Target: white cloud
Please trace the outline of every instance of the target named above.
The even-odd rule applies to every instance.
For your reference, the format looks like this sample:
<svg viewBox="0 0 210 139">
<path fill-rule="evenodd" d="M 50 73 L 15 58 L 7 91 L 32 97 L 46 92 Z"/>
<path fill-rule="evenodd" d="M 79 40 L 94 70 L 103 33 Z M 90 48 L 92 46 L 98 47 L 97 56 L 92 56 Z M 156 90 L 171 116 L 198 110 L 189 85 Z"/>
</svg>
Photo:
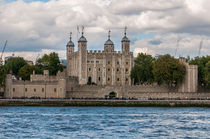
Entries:
<svg viewBox="0 0 210 139">
<path fill-rule="evenodd" d="M 32 61 L 35 63 L 38 58 L 40 58 L 45 54 L 49 54 L 53 52 L 59 53 L 58 54 L 61 59 L 65 59 L 66 57 L 66 52 L 65 50 L 61 50 L 45 49 L 40 50 L 42 51 L 36 52 L 31 51 L 23 52 L 25 51 L 21 52 L 5 52 L 3 56 L 3 59 L 6 57 L 14 55 L 16 57 L 24 57 L 24 59 Z"/>
<path fill-rule="evenodd" d="M 180 55 L 187 55 L 196 56 L 201 38 L 205 38 L 202 53 L 204 55 L 210 52 L 208 36 L 210 36 L 210 20 L 209 16 L 210 8 L 210 0 L 181 0 L 131 0 L 127 1 L 123 0 L 76 0 L 52 0 L 48 2 L 34 2 L 26 3 L 22 0 L 14 2 L 7 3 L 0 0 L 0 46 L 2 46 L 5 40 L 8 39 L 8 46 L 5 51 L 8 51 L 18 53 L 24 53 L 29 55 L 34 51 L 34 53 L 44 53 L 43 49 L 55 50 L 58 51 L 65 51 L 65 46 L 68 41 L 70 31 L 73 31 L 73 40 L 75 44 L 78 37 L 76 32 L 76 25 L 85 25 L 85 35 L 88 41 L 88 49 L 103 49 L 103 45 L 107 38 L 107 33 L 108 29 L 112 29 L 111 37 L 118 51 L 120 48 L 120 42 L 123 35 L 123 28 L 126 24 L 128 27 L 128 36 L 131 40 L 134 53 L 139 52 L 144 52 L 152 54 L 167 53 L 173 54 L 177 43 L 177 39 L 181 39 L 179 45 L 180 45 L 177 51 Z M 149 39 L 139 39 L 137 36 L 143 32 L 150 33 L 155 35 Z"/>
<path fill-rule="evenodd" d="M 209 55 L 210 53 L 210 48 L 209 50 L 210 42 L 210 38 L 206 36 L 196 35 L 183 34 L 167 33 L 168 34 L 164 34 L 154 37 L 156 38 L 151 39 L 147 39 L 136 41 L 132 47 L 134 48 L 134 54 L 137 55 L 137 53 L 141 52 L 150 54 L 154 56 L 155 55 L 171 54 L 173 56 L 177 57 L 182 56 L 186 57 L 189 56 L 193 57 L 198 56 L 198 53 L 201 40 L 203 42 L 202 45 L 200 55 Z"/>
</svg>

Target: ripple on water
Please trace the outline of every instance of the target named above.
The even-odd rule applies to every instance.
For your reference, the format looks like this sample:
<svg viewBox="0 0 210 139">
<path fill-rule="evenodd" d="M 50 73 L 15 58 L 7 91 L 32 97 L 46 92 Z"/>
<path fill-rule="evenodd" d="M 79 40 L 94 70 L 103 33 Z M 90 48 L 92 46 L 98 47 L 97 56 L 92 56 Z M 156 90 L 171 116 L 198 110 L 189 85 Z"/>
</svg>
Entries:
<svg viewBox="0 0 210 139">
<path fill-rule="evenodd" d="M 121 107 L 117 108 L 113 107 L 2 107 L 0 110 L 0 138 L 205 138 L 210 137 L 210 109 L 206 108 L 153 108 Z"/>
</svg>

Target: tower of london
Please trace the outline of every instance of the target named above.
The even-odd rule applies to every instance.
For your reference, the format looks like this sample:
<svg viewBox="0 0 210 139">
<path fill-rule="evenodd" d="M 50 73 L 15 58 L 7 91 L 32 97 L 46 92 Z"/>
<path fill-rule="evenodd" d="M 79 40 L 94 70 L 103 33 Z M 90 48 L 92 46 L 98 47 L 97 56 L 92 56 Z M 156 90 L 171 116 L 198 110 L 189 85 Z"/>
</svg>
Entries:
<svg viewBox="0 0 210 139">
<path fill-rule="evenodd" d="M 110 98 L 114 97 L 119 98 L 152 98 L 156 99 L 175 98 L 194 98 L 199 98 L 208 96 L 207 93 L 197 93 L 198 87 L 198 69 L 197 65 L 191 65 L 183 58 L 179 58 L 180 63 L 183 63 L 186 69 L 186 74 L 183 82 L 174 89 L 169 88 L 167 85 L 158 85 L 157 83 L 149 84 L 133 85 L 130 76 L 131 70 L 134 64 L 133 52 L 130 52 L 130 41 L 126 34 L 126 27 L 123 36 L 122 34 L 121 47 L 121 51 L 117 52 L 114 48 L 114 44 L 110 36 L 110 30 L 108 33 L 108 38 L 104 44 L 104 50 L 99 51 L 88 50 L 88 44 L 83 31 L 81 36 L 78 40 L 78 51 L 75 51 L 75 46 L 72 40 L 71 33 L 70 35 L 70 39 L 66 46 L 67 51 L 67 64 L 66 69 L 62 72 L 58 71 L 57 75 L 49 75 L 49 71 L 44 70 L 44 74 L 35 74 L 35 71 L 30 76 L 30 81 L 24 81 L 20 78 L 14 80 L 12 74 L 8 74 L 5 80 L 5 89 L 4 98 L 80 98 Z"/>
<path fill-rule="evenodd" d="M 131 85 L 130 73 L 133 65 L 133 52 L 130 52 L 130 41 L 126 35 L 126 27 L 125 29 L 124 36 L 122 37 L 121 44 L 121 51 L 116 52 L 114 48 L 114 44 L 112 41 L 110 37 L 110 30 L 108 33 L 108 38 L 106 42 L 105 40 L 104 46 L 104 50 L 100 51 L 92 50 L 87 50 L 88 45 L 83 30 L 82 32 L 82 36 L 79 38 L 78 43 L 78 51 L 74 51 L 74 44 L 72 41 L 71 36 L 70 34 L 70 39 L 66 46 L 67 50 L 67 76 L 73 77 L 77 77 L 79 82 L 79 84 L 86 84 L 109 85 Z"/>
</svg>

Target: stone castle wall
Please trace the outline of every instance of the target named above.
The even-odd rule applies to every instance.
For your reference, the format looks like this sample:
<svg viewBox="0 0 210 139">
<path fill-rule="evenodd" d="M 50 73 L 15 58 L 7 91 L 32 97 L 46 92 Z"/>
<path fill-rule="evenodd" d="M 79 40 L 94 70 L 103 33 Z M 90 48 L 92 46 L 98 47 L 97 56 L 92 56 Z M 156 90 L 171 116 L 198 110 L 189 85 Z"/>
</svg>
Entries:
<svg viewBox="0 0 210 139">
<path fill-rule="evenodd" d="M 33 76 L 31 80 L 32 81 L 14 80 L 12 79 L 12 75 L 10 74 L 8 74 L 6 78 L 6 89 L 4 95 L 5 98 L 33 98 L 31 97 L 40 98 L 65 98 L 66 96 L 66 80 L 63 78 L 58 77 L 60 76 L 39 75 Z M 39 77 L 41 78 L 36 78 Z"/>
<path fill-rule="evenodd" d="M 188 65 L 190 64 L 186 62 L 186 59 L 182 58 L 179 59 L 180 63 L 184 64 L 186 68 L 186 75 L 185 75 L 183 83 L 180 85 L 179 86 L 178 92 L 197 92 L 198 90 L 198 66 L 196 65 Z"/>
<path fill-rule="evenodd" d="M 67 90 L 67 94 L 66 97 L 69 98 L 78 98 L 82 99 L 89 98 L 105 98 L 105 96 L 112 92 L 115 92 L 117 98 L 131 98 L 148 99 L 152 98 L 153 99 L 179 99 L 191 99 L 206 98 L 210 98 L 210 93 L 194 92 L 178 92 L 171 90 L 167 89 L 169 88 L 165 86 L 153 86 L 149 85 L 129 86 L 104 86 L 84 85 L 80 85 L 82 86 L 77 86 L 70 91 Z"/>
</svg>

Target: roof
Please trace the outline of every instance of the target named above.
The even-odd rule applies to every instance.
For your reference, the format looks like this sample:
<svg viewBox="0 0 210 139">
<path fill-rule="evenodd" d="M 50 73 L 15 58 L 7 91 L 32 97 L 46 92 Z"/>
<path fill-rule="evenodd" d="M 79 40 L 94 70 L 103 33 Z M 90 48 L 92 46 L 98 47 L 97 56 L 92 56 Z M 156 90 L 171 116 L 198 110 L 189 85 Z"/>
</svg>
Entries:
<svg viewBox="0 0 210 139">
<path fill-rule="evenodd" d="M 114 45 L 114 44 L 109 38 L 105 43 L 104 45 Z"/>
<path fill-rule="evenodd" d="M 74 43 L 70 40 L 67 44 L 67 46 L 69 46 L 74 47 Z"/>
<path fill-rule="evenodd" d="M 70 39 L 68 43 L 67 42 L 67 46 L 72 47 L 74 47 L 74 44 L 71 39 L 72 39 L 71 35 L 73 34 L 71 32 L 70 35 Z"/>
<path fill-rule="evenodd" d="M 79 42 L 87 42 L 86 38 L 82 35 L 78 41 Z"/>
<path fill-rule="evenodd" d="M 130 40 L 126 37 L 128 36 L 125 36 L 123 37 L 121 42 L 130 42 Z"/>
</svg>

